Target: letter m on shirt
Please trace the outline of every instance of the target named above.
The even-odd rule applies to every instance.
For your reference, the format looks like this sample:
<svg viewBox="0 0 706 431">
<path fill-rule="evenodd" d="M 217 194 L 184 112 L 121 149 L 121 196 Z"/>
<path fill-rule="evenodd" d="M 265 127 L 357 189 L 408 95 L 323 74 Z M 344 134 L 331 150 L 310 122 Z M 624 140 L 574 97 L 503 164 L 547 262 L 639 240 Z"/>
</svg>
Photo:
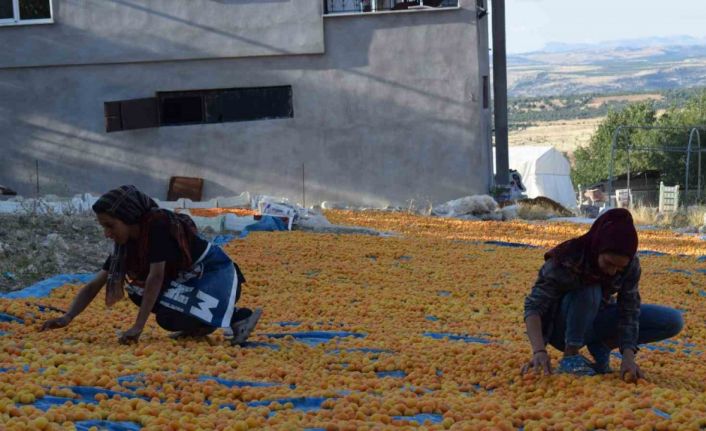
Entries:
<svg viewBox="0 0 706 431">
<path fill-rule="evenodd" d="M 211 309 L 218 307 L 219 300 L 207 294 L 202 291 L 198 291 L 196 296 L 201 302 L 196 306 L 192 306 L 190 310 L 190 314 L 200 318 L 205 321 L 212 322 L 213 316 Z"/>
</svg>

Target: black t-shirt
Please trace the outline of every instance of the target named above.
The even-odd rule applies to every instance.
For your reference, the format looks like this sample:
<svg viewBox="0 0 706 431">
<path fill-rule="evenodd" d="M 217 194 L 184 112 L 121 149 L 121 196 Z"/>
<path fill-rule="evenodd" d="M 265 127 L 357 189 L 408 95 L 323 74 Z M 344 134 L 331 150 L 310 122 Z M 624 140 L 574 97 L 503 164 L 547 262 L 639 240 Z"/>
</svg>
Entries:
<svg viewBox="0 0 706 431">
<path fill-rule="evenodd" d="M 178 262 L 181 257 L 181 251 L 176 240 L 171 236 L 168 222 L 164 220 L 156 220 L 150 225 L 149 236 L 149 248 L 147 256 L 149 264 L 163 262 Z M 195 236 L 191 242 L 190 247 L 191 257 L 194 262 L 202 255 L 208 246 L 208 242 L 202 238 Z M 108 257 L 102 269 L 108 271 L 110 268 L 110 257 Z"/>
</svg>

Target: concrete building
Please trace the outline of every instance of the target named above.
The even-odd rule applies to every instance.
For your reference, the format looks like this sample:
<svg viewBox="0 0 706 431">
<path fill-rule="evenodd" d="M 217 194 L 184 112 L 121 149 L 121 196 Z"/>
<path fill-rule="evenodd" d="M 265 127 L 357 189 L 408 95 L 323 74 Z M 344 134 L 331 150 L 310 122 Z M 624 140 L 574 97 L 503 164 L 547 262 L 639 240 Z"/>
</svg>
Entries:
<svg viewBox="0 0 706 431">
<path fill-rule="evenodd" d="M 170 176 L 192 176 L 205 178 L 204 198 L 233 195 L 243 191 L 285 196 L 300 202 L 304 183 L 308 205 L 326 200 L 365 205 L 405 204 L 408 200 L 439 202 L 470 194 L 488 192 L 492 175 L 489 102 L 488 21 L 483 0 L 415 0 L 0 0 L 0 183 L 31 197 L 35 191 L 35 164 L 38 159 L 40 193 L 66 195 L 83 192 L 99 193 L 128 182 L 163 200 Z"/>
</svg>

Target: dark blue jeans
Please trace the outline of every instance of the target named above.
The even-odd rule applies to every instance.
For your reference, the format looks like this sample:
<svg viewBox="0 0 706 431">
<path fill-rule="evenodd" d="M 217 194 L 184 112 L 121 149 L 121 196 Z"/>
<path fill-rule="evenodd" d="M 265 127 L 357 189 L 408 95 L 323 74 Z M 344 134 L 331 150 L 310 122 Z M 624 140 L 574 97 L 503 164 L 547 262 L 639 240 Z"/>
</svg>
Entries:
<svg viewBox="0 0 706 431">
<path fill-rule="evenodd" d="M 564 295 L 561 300 L 560 310 L 557 314 L 549 343 L 556 348 L 563 351 L 566 345 L 580 348 L 586 346 L 597 362 L 607 361 L 610 351 L 618 346 L 618 313 L 617 304 L 609 304 L 601 309 L 602 292 L 600 287 L 589 287 L 572 291 Z M 678 334 L 683 327 L 684 322 L 680 312 L 672 308 L 657 305 L 643 304 L 640 309 L 638 344 L 655 342 L 670 338 Z"/>
</svg>

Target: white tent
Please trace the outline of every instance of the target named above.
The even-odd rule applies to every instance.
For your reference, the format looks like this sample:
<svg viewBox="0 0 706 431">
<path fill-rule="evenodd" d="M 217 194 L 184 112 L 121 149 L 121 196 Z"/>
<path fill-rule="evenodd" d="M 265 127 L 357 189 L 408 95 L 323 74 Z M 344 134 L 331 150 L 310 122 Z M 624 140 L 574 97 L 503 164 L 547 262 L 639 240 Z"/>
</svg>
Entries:
<svg viewBox="0 0 706 431">
<path fill-rule="evenodd" d="M 570 176 L 570 163 L 561 152 L 550 146 L 510 146 L 509 151 L 509 167 L 518 171 L 526 188 L 526 193 L 529 198 L 545 196 L 561 204 L 570 210 L 574 210 L 577 204 L 576 197 Z"/>
</svg>

